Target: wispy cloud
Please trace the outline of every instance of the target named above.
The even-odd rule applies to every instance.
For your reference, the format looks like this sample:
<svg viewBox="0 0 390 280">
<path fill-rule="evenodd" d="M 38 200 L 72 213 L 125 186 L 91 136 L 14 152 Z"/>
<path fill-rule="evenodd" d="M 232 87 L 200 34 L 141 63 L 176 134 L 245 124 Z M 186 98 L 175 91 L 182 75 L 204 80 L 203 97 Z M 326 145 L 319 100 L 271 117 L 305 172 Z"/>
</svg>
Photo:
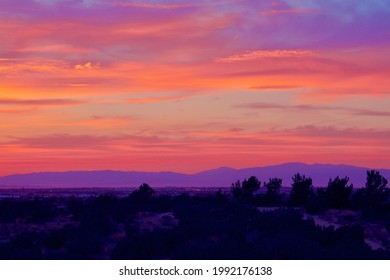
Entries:
<svg viewBox="0 0 390 280">
<path fill-rule="evenodd" d="M 130 116 L 102 116 L 96 115 L 89 118 L 80 119 L 69 121 L 67 121 L 60 124 L 63 126 L 68 126 L 87 127 L 108 128 L 112 128 L 122 126 L 120 127 L 126 126 L 130 124 L 134 121 L 134 117 Z"/>
<path fill-rule="evenodd" d="M 100 65 L 98 64 L 93 64 L 92 62 L 88 62 L 84 64 L 78 64 L 73 67 L 77 70 L 82 70 L 95 69 L 100 68 Z"/>
<path fill-rule="evenodd" d="M 272 103 L 258 102 L 253 103 L 246 103 L 235 106 L 240 108 L 259 109 L 272 109 L 288 111 L 286 110 L 306 111 L 344 111 L 349 114 L 359 116 L 369 116 L 386 117 L 390 117 L 390 112 L 386 111 L 381 111 L 366 109 L 355 108 L 342 106 L 333 106 L 335 105 L 327 106 L 313 105 L 307 104 L 293 105 L 289 105 Z"/>
<path fill-rule="evenodd" d="M 357 79 L 353 84 L 348 83 L 346 84 L 342 83 L 337 87 L 325 87 L 315 88 L 300 92 L 297 96 L 297 100 L 308 102 L 320 102 L 329 103 L 353 96 L 381 97 L 385 97 L 390 94 L 390 90 L 384 85 L 380 81 L 376 84 L 372 84 L 371 87 L 366 87 L 368 86 L 367 81 Z M 361 86 L 359 87 L 359 83 Z"/>
<path fill-rule="evenodd" d="M 211 6 L 228 5 L 234 3 L 244 2 L 246 0 L 228 0 L 226 1 L 209 1 L 201 2 L 201 1 L 189 3 L 182 4 L 174 3 L 171 4 L 167 3 L 161 4 L 163 3 L 146 3 L 131 1 L 120 1 L 114 2 L 114 5 L 125 7 L 150 8 L 148 9 L 180 9 L 196 7 L 206 7 Z"/>
<path fill-rule="evenodd" d="M 179 9 L 193 7 L 198 7 L 203 5 L 194 3 L 190 4 L 152 4 L 137 2 L 117 2 L 114 4 L 119 6 L 126 7 L 133 7 L 142 8 L 161 9 Z"/>
<path fill-rule="evenodd" d="M 216 59 L 217 62 L 233 62 L 248 61 L 260 59 L 265 58 L 294 58 L 309 57 L 317 55 L 318 53 L 317 51 L 309 50 L 304 50 L 297 49 L 293 50 L 262 50 L 250 51 L 243 53 L 230 56 Z"/>
<path fill-rule="evenodd" d="M 272 9 L 270 10 L 265 10 L 260 12 L 261 15 L 270 15 L 272 16 L 284 14 L 313 14 L 318 13 L 322 10 L 316 9 Z"/>
<path fill-rule="evenodd" d="M 153 103 L 165 102 L 174 101 L 179 101 L 185 98 L 185 97 L 154 97 L 149 98 L 147 97 L 145 98 L 130 98 L 123 100 L 127 103 L 134 104 Z"/>
<path fill-rule="evenodd" d="M 86 101 L 73 99 L 22 99 L 4 98 L 0 98 L 0 105 L 29 105 L 50 106 L 64 106 L 77 105 L 86 103 Z"/>
<path fill-rule="evenodd" d="M 122 150 L 122 147 L 130 149 L 135 145 L 142 143 L 147 144 L 162 142 L 160 138 L 152 136 L 153 137 L 129 135 L 124 134 L 116 135 L 99 136 L 82 134 L 77 135 L 65 134 L 50 134 L 38 137 L 16 137 L 11 141 L 4 143 L 10 145 L 17 145 L 21 147 L 33 149 L 40 149 L 44 148 L 50 150 L 57 150 L 57 151 L 73 149 L 76 151 L 82 149 L 90 150 L 91 149 L 101 149 L 110 151 Z"/>
<path fill-rule="evenodd" d="M 0 108 L 0 114 L 2 114 L 8 116 L 12 115 L 17 116 L 21 115 L 22 114 L 27 115 L 32 113 L 36 111 L 37 110 L 36 106 L 30 106 L 28 107 L 24 106 L 22 107 L 18 106 L 20 107 L 4 108 Z"/>
<path fill-rule="evenodd" d="M 21 60 L 21 59 L 14 58 L 10 58 L 0 57 L 0 62 L 9 62 Z"/>
<path fill-rule="evenodd" d="M 356 141 L 356 143 L 364 143 L 368 139 L 376 140 L 382 144 L 389 143 L 390 135 L 390 130 L 385 129 L 379 130 L 371 129 L 367 129 L 349 128 L 339 129 L 332 126 L 322 126 L 309 125 L 305 126 L 299 126 L 293 129 L 289 130 L 294 135 L 302 136 L 320 139 L 343 139 L 344 145 L 348 144 L 348 141 Z"/>
<path fill-rule="evenodd" d="M 262 86 L 253 86 L 248 88 L 251 90 L 290 90 L 301 89 L 305 87 L 301 85 L 264 85 Z"/>
</svg>

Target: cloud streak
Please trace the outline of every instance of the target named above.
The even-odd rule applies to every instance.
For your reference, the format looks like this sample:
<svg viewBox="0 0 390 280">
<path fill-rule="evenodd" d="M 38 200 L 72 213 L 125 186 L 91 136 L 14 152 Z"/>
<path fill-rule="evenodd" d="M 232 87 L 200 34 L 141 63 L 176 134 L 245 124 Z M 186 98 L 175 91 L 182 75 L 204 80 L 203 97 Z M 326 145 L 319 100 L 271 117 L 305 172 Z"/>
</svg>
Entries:
<svg viewBox="0 0 390 280">
<path fill-rule="evenodd" d="M 194 3 L 176 4 L 168 4 L 152 3 L 134 2 L 130 1 L 124 2 L 126 1 L 118 2 L 120 1 L 113 3 L 116 5 L 123 7 L 147 8 L 150 9 L 182 9 L 187 8 L 206 7 L 210 7 L 222 5 L 227 5 L 229 4 L 242 2 L 245 0 L 229 0 L 225 1 L 205 1 L 203 2 L 199 1 Z"/>
<path fill-rule="evenodd" d="M 290 110 L 301 111 L 344 111 L 349 114 L 353 115 L 362 116 L 387 117 L 390 117 L 390 112 L 386 111 L 377 111 L 368 109 L 364 109 L 354 108 L 342 106 L 324 106 L 303 104 L 299 105 L 287 105 L 270 103 L 260 102 L 250 103 L 237 105 L 236 107 L 240 108 L 257 109 L 266 109 L 285 110 L 292 111 Z"/>
<path fill-rule="evenodd" d="M 277 15 L 290 14 L 313 14 L 321 12 L 321 10 L 313 9 L 271 9 L 273 10 L 269 10 L 261 11 L 260 14 L 263 15 L 268 15 L 273 16 Z"/>
<path fill-rule="evenodd" d="M 285 58 L 294 58 L 311 57 L 317 55 L 317 52 L 310 50 L 301 50 L 263 50 L 249 51 L 244 53 L 216 59 L 217 62 L 234 62 L 247 61 L 256 60 L 264 58 L 274 58 L 278 59 Z"/>
<path fill-rule="evenodd" d="M 49 106 L 68 106 L 84 104 L 85 102 L 86 101 L 71 99 L 22 99 L 4 98 L 0 98 L 0 105 L 28 105 Z"/>
</svg>

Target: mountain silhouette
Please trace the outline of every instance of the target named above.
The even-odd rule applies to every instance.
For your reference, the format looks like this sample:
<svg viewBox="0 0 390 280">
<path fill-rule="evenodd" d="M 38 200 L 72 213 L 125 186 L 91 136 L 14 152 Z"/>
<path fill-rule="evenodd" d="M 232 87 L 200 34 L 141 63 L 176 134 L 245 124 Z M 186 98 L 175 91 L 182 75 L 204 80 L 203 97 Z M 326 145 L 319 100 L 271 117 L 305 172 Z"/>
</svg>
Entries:
<svg viewBox="0 0 390 280">
<path fill-rule="evenodd" d="M 291 185 L 291 177 L 298 172 L 312 178 L 315 187 L 321 187 L 326 186 L 330 178 L 348 176 L 356 189 L 364 186 L 366 178 L 366 171 L 371 168 L 358 167 L 345 165 L 319 164 L 289 163 L 284 164 L 262 167 L 258 167 L 239 169 L 224 167 L 192 174 L 186 174 L 171 172 L 159 172 L 113 171 L 109 170 L 97 171 L 42 172 L 36 173 L 11 175 L 0 177 L 0 186 L 5 188 L 14 187 L 50 187 L 55 188 L 78 187 L 135 187 L 145 182 L 154 187 L 176 186 L 177 187 L 230 187 L 232 182 L 255 176 L 263 182 L 273 177 L 277 177 L 283 179 L 283 186 L 288 187 Z M 390 179 L 390 169 L 376 169 L 385 177 Z"/>
</svg>

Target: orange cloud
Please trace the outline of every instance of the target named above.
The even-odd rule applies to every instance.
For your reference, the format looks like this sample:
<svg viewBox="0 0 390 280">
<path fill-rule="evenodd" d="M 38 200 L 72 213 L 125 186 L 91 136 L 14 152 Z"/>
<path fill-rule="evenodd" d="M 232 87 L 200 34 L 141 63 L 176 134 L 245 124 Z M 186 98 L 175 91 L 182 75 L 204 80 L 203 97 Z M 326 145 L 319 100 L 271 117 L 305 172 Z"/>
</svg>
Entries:
<svg viewBox="0 0 390 280">
<path fill-rule="evenodd" d="M 333 105 L 323 106 L 310 104 L 290 105 L 278 104 L 272 103 L 258 102 L 253 103 L 247 103 L 238 105 L 236 106 L 240 108 L 259 109 L 263 110 L 266 109 L 276 109 L 285 111 L 289 111 L 294 110 L 302 112 L 303 111 L 313 111 L 317 112 L 322 111 L 344 111 L 351 115 L 367 116 L 382 117 L 390 117 L 390 112 L 360 108 L 355 108 L 344 106 L 337 106 Z"/>
<path fill-rule="evenodd" d="M 17 52 L 24 53 L 44 53 L 65 54 L 72 54 L 76 53 L 81 54 L 86 54 L 91 52 L 92 50 L 87 48 L 83 48 L 71 46 L 72 45 L 62 44 L 50 44 L 46 45 L 42 45 L 33 47 L 34 46 L 17 49 Z"/>
<path fill-rule="evenodd" d="M 301 85 L 287 85 L 281 84 L 283 85 L 272 85 L 254 86 L 250 87 L 247 89 L 256 90 L 290 90 L 301 89 L 305 87 Z"/>
<path fill-rule="evenodd" d="M 114 117 L 92 116 L 94 117 L 84 119 L 80 119 L 72 121 L 68 121 L 61 123 L 61 126 L 67 126 L 88 127 L 96 127 L 101 129 L 106 128 L 112 128 L 120 126 L 124 126 L 128 125 L 133 122 L 134 118 L 132 117 L 122 117 L 120 116 Z"/>
<path fill-rule="evenodd" d="M 318 52 L 310 50 L 258 50 L 256 51 L 249 51 L 244 53 L 222 58 L 217 58 L 216 61 L 219 62 L 231 62 L 248 61 L 255 60 L 263 58 L 294 58 L 309 57 L 313 56 L 318 55 Z"/>
<path fill-rule="evenodd" d="M 87 69 L 85 70 L 91 69 L 95 69 L 99 68 L 99 64 L 94 64 L 90 62 L 88 62 L 84 64 L 79 64 L 75 65 L 74 69 L 75 68 L 77 70 L 82 70 Z"/>
<path fill-rule="evenodd" d="M 4 98 L 0 98 L 0 105 L 28 105 L 49 106 L 63 106 L 76 105 L 85 103 L 85 101 L 69 99 L 20 99 Z"/>
</svg>

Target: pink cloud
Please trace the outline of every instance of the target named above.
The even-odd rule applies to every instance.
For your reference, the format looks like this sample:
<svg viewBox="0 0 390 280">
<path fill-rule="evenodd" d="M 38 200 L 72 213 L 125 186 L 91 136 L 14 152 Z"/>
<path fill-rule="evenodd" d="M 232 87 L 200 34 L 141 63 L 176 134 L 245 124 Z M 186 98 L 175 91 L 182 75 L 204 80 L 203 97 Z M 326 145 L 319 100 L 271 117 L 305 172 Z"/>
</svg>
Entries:
<svg viewBox="0 0 390 280">
<path fill-rule="evenodd" d="M 37 107 L 33 106 L 28 107 L 24 106 L 19 106 L 21 107 L 1 108 L 0 110 L 0 114 L 2 114 L 8 116 L 12 115 L 19 116 L 23 114 L 24 115 L 28 115 L 34 113 L 37 109 Z"/>
<path fill-rule="evenodd" d="M 85 101 L 72 99 L 20 99 L 4 98 L 0 98 L 0 105 L 28 105 L 49 106 L 66 106 L 77 105 L 85 103 Z"/>
<path fill-rule="evenodd" d="M 202 7 L 208 7 L 213 6 L 226 5 L 234 3 L 244 2 L 246 0 L 228 0 L 224 1 L 196 2 L 191 3 L 179 4 L 159 4 L 155 3 L 153 4 L 149 3 L 135 2 L 129 1 L 115 2 L 114 5 L 125 7 L 147 8 L 156 9 L 181 9 L 185 8 Z"/>
<path fill-rule="evenodd" d="M 190 4 L 150 4 L 138 2 L 118 2 L 114 4 L 119 6 L 126 7 L 132 7 L 143 8 L 162 9 L 180 9 L 185 8 L 202 6 L 202 4 L 198 4 L 194 3 Z"/>
<path fill-rule="evenodd" d="M 117 127 L 125 127 L 132 123 L 134 121 L 134 117 L 128 116 L 112 116 L 114 117 L 106 116 L 93 116 L 93 117 L 74 120 L 69 121 L 65 121 L 57 125 L 60 126 L 83 127 L 85 128 L 88 127 L 95 127 L 101 129 L 105 128 L 105 129 L 109 128 L 110 129 Z"/>
<path fill-rule="evenodd" d="M 88 62 L 84 64 L 78 64 L 73 67 L 77 70 L 81 70 L 96 69 L 100 68 L 99 64 L 94 64 L 90 62 Z"/>
<path fill-rule="evenodd" d="M 284 14 L 313 14 L 321 12 L 321 10 L 315 9 L 273 9 L 271 10 L 265 10 L 260 12 L 261 15 L 268 15 L 272 16 Z"/>
<path fill-rule="evenodd" d="M 43 53 L 64 54 L 76 54 L 74 53 L 83 54 L 87 54 L 91 52 L 91 49 L 85 48 L 80 48 L 65 44 L 50 44 L 46 45 L 34 46 L 18 49 L 17 52 L 24 53 Z"/>
<path fill-rule="evenodd" d="M 184 96 L 182 97 L 156 97 L 146 98 L 148 97 L 142 98 L 129 98 L 125 100 L 125 102 L 133 104 L 152 103 L 166 102 L 173 101 L 179 101 L 185 98 L 189 98 Z"/>
<path fill-rule="evenodd" d="M 355 85 L 346 85 L 342 84 L 340 87 L 326 88 L 327 87 L 321 88 L 311 89 L 297 94 L 297 101 L 304 102 L 315 102 L 330 103 L 354 96 L 364 96 L 372 98 L 374 97 L 377 98 L 385 97 L 390 95 L 390 90 L 385 86 L 375 85 L 370 88 L 369 87 L 365 88 L 368 84 L 363 82 L 360 88 Z M 355 82 L 359 84 L 359 81 Z"/>
<path fill-rule="evenodd" d="M 265 58 L 293 58 L 310 57 L 318 55 L 318 52 L 310 50 L 258 50 L 256 51 L 250 51 L 243 53 L 226 57 L 216 59 L 217 62 L 231 62 L 248 61 L 260 59 Z"/>
<path fill-rule="evenodd" d="M 265 85 L 263 86 L 253 86 L 248 88 L 248 89 L 253 90 L 290 90 L 301 89 L 305 87 L 301 85 Z"/>
<path fill-rule="evenodd" d="M 253 109 L 275 109 L 286 110 L 309 111 L 344 111 L 349 114 L 354 115 L 367 116 L 390 117 L 390 112 L 384 111 L 366 109 L 354 108 L 343 106 L 337 106 L 333 105 L 323 106 L 310 104 L 292 105 L 287 105 L 271 103 L 259 102 L 250 103 L 238 105 L 237 107 Z"/>
</svg>

